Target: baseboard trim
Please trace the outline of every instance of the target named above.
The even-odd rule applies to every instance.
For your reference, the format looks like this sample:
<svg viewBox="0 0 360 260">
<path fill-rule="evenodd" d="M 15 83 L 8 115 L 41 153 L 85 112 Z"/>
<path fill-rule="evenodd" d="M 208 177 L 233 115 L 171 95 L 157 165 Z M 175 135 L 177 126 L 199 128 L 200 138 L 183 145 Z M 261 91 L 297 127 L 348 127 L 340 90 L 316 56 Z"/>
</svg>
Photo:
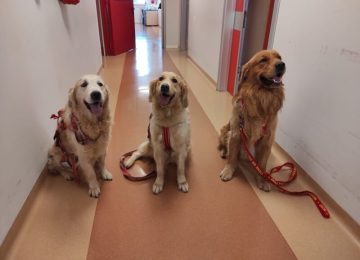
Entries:
<svg viewBox="0 0 360 260">
<path fill-rule="evenodd" d="M 279 144 L 275 143 L 273 148 L 278 150 L 282 154 L 286 157 L 287 161 L 291 161 L 295 163 L 296 166 L 302 174 L 302 177 L 305 182 L 311 189 L 314 192 L 320 197 L 323 202 L 328 208 L 330 212 L 332 218 L 336 218 L 343 226 L 353 237 L 360 244 L 360 224 L 355 221 L 332 197 L 298 164 L 296 162 Z"/>
<path fill-rule="evenodd" d="M 189 60 L 194 64 L 194 66 L 198 68 L 201 72 L 215 87 L 216 90 L 217 83 L 201 66 L 190 56 L 188 54 L 186 55 Z"/>
<path fill-rule="evenodd" d="M 38 178 L 29 194 L 21 208 L 9 230 L 0 248 L 0 259 L 5 259 L 7 252 L 9 252 L 23 224 L 24 223 L 29 211 L 32 206 L 34 201 L 38 194 L 44 182 L 47 172 L 46 168 L 45 166 Z"/>
<path fill-rule="evenodd" d="M 99 68 L 96 74 L 99 75 L 100 75 L 101 72 L 104 67 L 105 62 L 104 61 L 104 56 L 102 56 L 102 63 Z"/>
</svg>

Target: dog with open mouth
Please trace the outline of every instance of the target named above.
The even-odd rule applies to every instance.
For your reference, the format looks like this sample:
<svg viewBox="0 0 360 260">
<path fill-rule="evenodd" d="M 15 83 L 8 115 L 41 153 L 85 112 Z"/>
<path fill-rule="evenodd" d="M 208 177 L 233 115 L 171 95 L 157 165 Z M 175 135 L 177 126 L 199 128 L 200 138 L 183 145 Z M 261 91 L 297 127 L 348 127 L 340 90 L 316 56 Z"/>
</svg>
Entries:
<svg viewBox="0 0 360 260">
<path fill-rule="evenodd" d="M 152 112 L 150 119 L 148 130 L 148 137 L 146 141 L 140 145 L 136 151 L 125 162 L 125 167 L 129 168 L 133 165 L 135 161 L 141 157 L 147 157 L 155 159 L 157 176 L 153 186 L 153 193 L 158 194 L 163 190 L 164 184 L 165 172 L 167 164 L 172 162 L 177 164 L 177 181 L 179 190 L 183 192 L 188 192 L 189 188 L 185 174 L 185 165 L 190 153 L 190 129 L 188 108 L 188 96 L 187 98 L 188 89 L 184 80 L 178 75 L 172 72 L 163 72 L 161 76 L 150 83 L 149 92 L 149 100 L 152 104 Z"/>
<path fill-rule="evenodd" d="M 112 180 L 112 176 L 110 172 L 105 169 L 105 157 L 110 136 L 111 118 L 109 104 L 109 90 L 102 78 L 97 75 L 84 75 L 69 92 L 69 96 L 67 104 L 64 109 L 60 110 L 57 115 L 51 116 L 58 119 L 57 129 L 54 137 L 55 142 L 48 152 L 47 168 L 50 173 L 61 174 L 67 180 L 83 177 L 88 184 L 90 197 L 98 197 L 100 194 L 100 187 L 96 176 L 98 175 L 104 180 Z"/>
<path fill-rule="evenodd" d="M 235 172 L 239 167 L 241 160 L 246 158 L 241 144 L 240 127 L 243 128 L 247 138 L 247 145 L 254 148 L 255 158 L 261 168 L 265 170 L 272 146 L 274 142 L 277 123 L 277 115 L 283 104 L 284 98 L 284 87 L 282 78 L 286 70 L 286 66 L 278 52 L 274 50 L 263 50 L 254 55 L 242 68 L 240 80 L 239 92 L 233 97 L 233 109 L 230 122 L 221 129 L 218 148 L 220 152 L 221 157 L 227 159 L 227 162 L 219 177 L 224 181 L 230 180 Z M 269 183 L 265 182 L 260 176 L 256 175 L 258 187 L 265 191 L 270 191 L 271 187 Z"/>
</svg>

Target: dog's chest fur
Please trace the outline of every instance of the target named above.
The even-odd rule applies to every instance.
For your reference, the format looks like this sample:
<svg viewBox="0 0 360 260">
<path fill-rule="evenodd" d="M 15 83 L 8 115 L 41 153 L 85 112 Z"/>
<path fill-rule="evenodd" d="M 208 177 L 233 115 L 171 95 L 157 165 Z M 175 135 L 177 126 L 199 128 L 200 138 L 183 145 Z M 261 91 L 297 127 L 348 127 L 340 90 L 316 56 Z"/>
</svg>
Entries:
<svg viewBox="0 0 360 260">
<path fill-rule="evenodd" d="M 167 119 L 165 118 L 160 118 L 155 115 L 151 118 L 150 122 L 150 126 L 151 142 L 153 147 L 158 146 L 162 147 L 163 151 L 167 153 L 171 157 L 175 156 L 184 146 L 189 148 L 190 144 L 190 133 L 188 113 L 184 109 L 184 112 L 177 115 L 173 115 Z M 168 128 L 171 150 L 166 150 L 165 143 L 164 145 L 163 126 Z"/>
<path fill-rule="evenodd" d="M 283 105 L 284 95 L 283 88 L 274 89 L 270 90 L 255 86 L 251 86 L 247 84 L 243 84 L 237 99 L 241 100 L 241 104 L 235 104 L 233 110 L 233 115 L 231 121 L 232 129 L 236 128 L 237 132 L 242 124 L 249 139 L 249 143 L 253 144 L 255 143 L 266 135 L 271 135 L 275 130 L 277 122 L 277 114 Z"/>
<path fill-rule="evenodd" d="M 87 157 L 89 161 L 90 160 L 95 162 L 100 157 L 105 155 L 110 135 L 110 125 L 108 121 L 104 120 L 95 123 L 87 120 L 80 120 L 78 127 L 80 127 L 82 132 L 86 134 L 89 138 L 93 140 L 88 143 L 84 145 L 80 144 L 76 139 L 74 132 L 68 128 L 60 132 L 62 142 L 68 152 L 77 155 L 81 153 Z M 67 111 L 65 118 L 66 125 L 70 125 L 70 119 L 71 111 Z"/>
</svg>

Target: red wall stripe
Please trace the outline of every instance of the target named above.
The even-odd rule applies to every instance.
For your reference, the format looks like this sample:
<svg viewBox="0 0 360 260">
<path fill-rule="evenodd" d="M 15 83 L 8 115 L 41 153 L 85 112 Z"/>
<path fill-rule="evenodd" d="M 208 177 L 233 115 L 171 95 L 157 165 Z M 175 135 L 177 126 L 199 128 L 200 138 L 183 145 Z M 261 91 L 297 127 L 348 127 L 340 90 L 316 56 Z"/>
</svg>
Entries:
<svg viewBox="0 0 360 260">
<path fill-rule="evenodd" d="M 241 32 L 237 30 L 233 30 L 232 41 L 232 47 L 230 57 L 229 73 L 228 78 L 228 85 L 227 89 L 229 93 L 233 95 L 234 93 L 234 88 L 236 77 L 236 73 L 238 61 L 238 55 L 240 44 L 240 36 Z"/>
<path fill-rule="evenodd" d="M 238 57 L 240 45 L 240 41 L 241 31 L 233 29 L 232 41 L 229 67 L 228 80 L 227 90 L 230 94 L 234 95 L 234 86 L 236 82 L 236 76 L 238 61 Z M 244 0 L 237 0 L 236 2 L 235 11 L 238 12 L 243 12 L 244 8 Z"/>
<path fill-rule="evenodd" d="M 275 0 L 270 0 L 268 12 L 267 19 L 266 29 L 263 44 L 263 49 L 267 49 L 268 45 L 269 37 L 270 33 L 271 25 L 273 14 Z"/>
<path fill-rule="evenodd" d="M 236 1 L 236 5 L 235 9 L 236 11 L 240 11 L 240 12 L 244 10 L 244 0 L 238 0 Z"/>
</svg>

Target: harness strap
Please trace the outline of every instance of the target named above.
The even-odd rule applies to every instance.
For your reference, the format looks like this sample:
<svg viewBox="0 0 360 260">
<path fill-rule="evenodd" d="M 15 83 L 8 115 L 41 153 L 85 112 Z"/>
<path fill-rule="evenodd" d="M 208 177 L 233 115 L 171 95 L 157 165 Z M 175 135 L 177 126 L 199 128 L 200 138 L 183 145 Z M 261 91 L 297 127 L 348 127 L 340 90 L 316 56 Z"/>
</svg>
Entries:
<svg viewBox="0 0 360 260">
<path fill-rule="evenodd" d="M 169 127 L 162 127 L 162 132 L 163 142 L 166 150 L 172 150 L 171 144 L 170 140 Z M 148 125 L 147 132 L 147 137 L 150 141 L 151 139 L 150 126 L 150 122 Z M 149 119 L 149 121 L 152 117 L 152 114 L 150 114 Z"/>
<path fill-rule="evenodd" d="M 56 119 L 57 121 L 57 128 L 56 130 L 53 138 L 57 147 L 59 147 L 62 153 L 61 163 L 68 163 L 72 171 L 74 178 L 77 182 L 80 182 L 80 177 L 78 172 L 78 168 L 79 168 L 77 164 L 78 159 L 76 155 L 72 153 L 68 153 L 62 144 L 60 136 L 60 130 L 65 130 L 67 127 L 65 123 L 62 119 L 64 112 L 63 110 L 59 110 L 57 114 L 52 114 L 50 118 L 52 119 Z"/>
<path fill-rule="evenodd" d="M 167 127 L 163 127 L 162 129 L 162 133 L 164 145 L 166 150 L 171 150 L 172 148 L 170 142 L 169 128 Z"/>
<path fill-rule="evenodd" d="M 240 128 L 240 132 L 242 140 L 243 147 L 249 160 L 251 164 L 259 175 L 265 180 L 273 185 L 281 192 L 289 195 L 298 196 L 309 196 L 313 201 L 316 206 L 324 218 L 330 218 L 330 215 L 327 209 L 315 193 L 306 190 L 304 191 L 289 191 L 282 187 L 291 183 L 297 176 L 297 170 L 294 164 L 290 162 L 287 162 L 282 165 L 272 168 L 268 173 L 260 167 L 253 156 L 250 152 L 247 143 L 247 138 L 243 128 Z M 272 175 L 279 172 L 284 167 L 288 167 L 290 170 L 290 174 L 287 181 L 280 181 L 275 179 Z"/>
</svg>

